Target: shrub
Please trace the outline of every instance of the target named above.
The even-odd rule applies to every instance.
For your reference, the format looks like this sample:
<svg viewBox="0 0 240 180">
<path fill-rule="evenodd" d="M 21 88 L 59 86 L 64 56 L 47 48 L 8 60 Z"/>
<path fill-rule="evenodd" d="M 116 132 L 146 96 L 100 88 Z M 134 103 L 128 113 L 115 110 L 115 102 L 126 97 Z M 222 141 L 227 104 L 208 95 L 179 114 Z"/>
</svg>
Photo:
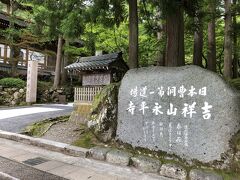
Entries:
<svg viewBox="0 0 240 180">
<path fill-rule="evenodd" d="M 3 71 L 0 70 L 0 79 L 4 78 L 11 77 L 10 74 L 10 73 Z"/>
<path fill-rule="evenodd" d="M 51 89 L 52 85 L 52 83 L 51 82 L 39 81 L 37 83 L 37 102 L 50 102 L 50 98 L 51 96 L 50 94 L 46 94 L 46 90 L 47 90 Z"/>
<path fill-rule="evenodd" d="M 51 82 L 39 81 L 37 83 L 37 88 L 39 92 L 42 92 L 51 88 L 52 87 L 52 83 Z"/>
<path fill-rule="evenodd" d="M 240 90 L 240 78 L 238 78 L 236 79 L 230 80 L 230 84 L 236 88 L 236 89 Z"/>
<path fill-rule="evenodd" d="M 9 88 L 24 88 L 26 86 L 26 82 L 18 78 L 4 78 L 0 80 L 0 86 L 1 86 Z"/>
</svg>

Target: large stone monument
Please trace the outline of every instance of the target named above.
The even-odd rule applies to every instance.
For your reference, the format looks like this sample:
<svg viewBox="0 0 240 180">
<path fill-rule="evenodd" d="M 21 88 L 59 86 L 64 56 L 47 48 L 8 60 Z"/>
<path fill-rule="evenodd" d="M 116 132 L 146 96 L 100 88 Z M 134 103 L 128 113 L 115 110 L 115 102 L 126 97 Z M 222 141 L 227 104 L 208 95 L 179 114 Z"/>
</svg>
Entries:
<svg viewBox="0 0 240 180">
<path fill-rule="evenodd" d="M 33 61 L 33 60 L 28 62 L 27 77 L 27 84 L 26 101 L 28 103 L 32 103 L 36 102 L 37 90 L 37 84 L 38 68 L 38 61 Z"/>
<path fill-rule="evenodd" d="M 196 66 L 185 66 L 176 68 L 156 67 L 134 69 L 127 72 L 122 81 L 119 93 L 118 116 L 117 138 L 122 142 L 130 144 L 134 147 L 139 147 L 146 148 L 157 151 L 162 151 L 179 156 L 186 159 L 191 160 L 195 159 L 206 163 L 221 159 L 221 154 L 225 152 L 229 149 L 229 142 L 232 137 L 240 128 L 240 96 L 238 92 L 233 89 L 220 77 L 217 74 Z"/>
</svg>

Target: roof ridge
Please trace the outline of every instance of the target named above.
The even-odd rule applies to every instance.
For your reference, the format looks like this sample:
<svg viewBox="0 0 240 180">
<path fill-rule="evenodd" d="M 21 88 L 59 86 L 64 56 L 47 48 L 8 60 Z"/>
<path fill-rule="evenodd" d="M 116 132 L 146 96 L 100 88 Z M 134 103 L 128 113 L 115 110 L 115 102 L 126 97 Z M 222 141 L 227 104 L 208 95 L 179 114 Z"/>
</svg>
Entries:
<svg viewBox="0 0 240 180">
<path fill-rule="evenodd" d="M 118 60 L 121 55 L 121 52 L 116 52 L 118 53 L 113 53 L 96 56 L 84 57 L 79 58 L 76 62 L 71 64 L 64 68 L 69 69 L 78 69 L 80 70 L 93 69 L 97 68 L 95 69 L 107 68 L 114 62 Z"/>
</svg>

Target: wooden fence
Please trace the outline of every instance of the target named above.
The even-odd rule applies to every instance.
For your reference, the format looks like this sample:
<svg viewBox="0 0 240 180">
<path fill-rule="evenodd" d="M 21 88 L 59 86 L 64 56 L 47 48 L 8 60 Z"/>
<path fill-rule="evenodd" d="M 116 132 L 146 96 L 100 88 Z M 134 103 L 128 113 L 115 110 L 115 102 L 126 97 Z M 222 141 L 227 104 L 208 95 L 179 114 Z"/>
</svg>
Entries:
<svg viewBox="0 0 240 180">
<path fill-rule="evenodd" d="M 98 92 L 102 90 L 103 86 L 92 86 L 90 87 L 75 87 L 74 92 L 74 102 L 81 103 L 92 103 L 94 99 L 94 98 Z"/>
</svg>

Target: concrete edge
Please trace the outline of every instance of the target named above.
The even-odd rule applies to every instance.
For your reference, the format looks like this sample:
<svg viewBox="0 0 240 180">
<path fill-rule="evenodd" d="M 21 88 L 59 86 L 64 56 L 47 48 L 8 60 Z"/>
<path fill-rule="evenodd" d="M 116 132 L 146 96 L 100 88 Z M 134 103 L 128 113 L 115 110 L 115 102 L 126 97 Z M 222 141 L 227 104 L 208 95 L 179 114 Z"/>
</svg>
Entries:
<svg viewBox="0 0 240 180">
<path fill-rule="evenodd" d="M 87 153 L 88 153 L 89 149 L 78 147 L 67 144 L 49 140 L 38 138 L 30 137 L 25 135 L 8 132 L 0 130 L 0 138 L 2 138 L 12 140 L 18 142 L 43 148 L 48 150 L 62 153 L 68 155 L 79 157 L 86 157 Z"/>
<path fill-rule="evenodd" d="M 5 173 L 1 172 L 0 173 L 0 179 L 5 180 L 20 180 L 20 179 L 13 177 Z"/>
<path fill-rule="evenodd" d="M 89 150 L 87 154 L 86 158 L 102 161 L 113 164 L 122 166 L 126 166 L 137 169 L 143 172 L 144 173 L 151 173 L 159 176 L 160 177 L 165 177 L 169 178 L 182 180 L 186 180 L 190 179 L 192 180 L 195 178 L 190 177 L 191 172 L 195 170 L 196 169 L 192 168 L 188 170 L 184 167 L 183 166 L 176 163 L 166 162 L 144 155 L 134 155 L 123 150 L 115 149 L 117 148 L 99 147 L 97 146 L 90 149 Z M 211 172 L 209 174 L 202 170 L 203 169 L 198 168 L 197 170 L 199 170 L 203 175 L 204 176 L 199 175 L 199 178 L 202 179 L 206 176 L 209 177 L 214 177 L 211 179 L 219 178 L 223 180 L 223 179 L 222 175 Z M 107 160 L 107 155 L 108 155 L 115 151 L 120 152 L 119 154 L 112 154 L 111 159 L 112 160 Z M 163 169 L 166 172 L 162 173 Z M 138 158 L 137 162 L 136 158 Z"/>
<path fill-rule="evenodd" d="M 126 164 L 125 162 L 121 163 L 118 162 L 122 159 L 127 160 L 128 162 L 132 161 L 133 155 L 131 154 L 127 155 L 127 156 L 119 154 L 113 156 L 113 160 L 109 161 L 105 158 L 99 158 L 99 153 L 102 156 L 106 157 L 106 155 L 111 153 L 113 151 L 118 151 L 124 153 L 125 151 L 115 149 L 103 148 L 88 149 L 74 146 L 67 144 L 53 141 L 49 140 L 31 137 L 24 135 L 8 132 L 0 130 L 0 138 L 8 139 L 14 141 L 43 148 L 52 151 L 59 152 L 64 154 L 73 156 L 78 157 L 91 158 L 96 160 L 105 161 L 109 163 L 110 163 L 122 166 L 129 166 L 134 167 L 139 170 L 144 172 L 145 171 L 141 168 L 133 166 L 133 164 L 129 163 Z M 11 180 L 20 180 L 3 173 L 0 172 L 0 179 Z M 176 176 L 174 175 L 177 175 L 178 177 L 178 173 L 176 174 L 175 173 L 174 170 L 170 168 L 169 170 L 173 171 L 173 172 L 163 175 L 164 176 L 170 178 L 176 178 Z M 161 171 L 153 173 L 162 176 Z M 162 169 L 161 168 L 163 164 L 160 165 L 160 170 Z M 105 152 L 104 149 L 109 149 Z M 146 173 L 151 173 L 147 171 L 146 171 Z M 95 158 L 94 154 L 96 154 Z M 187 172 L 187 174 L 189 173 L 191 172 Z"/>
</svg>

